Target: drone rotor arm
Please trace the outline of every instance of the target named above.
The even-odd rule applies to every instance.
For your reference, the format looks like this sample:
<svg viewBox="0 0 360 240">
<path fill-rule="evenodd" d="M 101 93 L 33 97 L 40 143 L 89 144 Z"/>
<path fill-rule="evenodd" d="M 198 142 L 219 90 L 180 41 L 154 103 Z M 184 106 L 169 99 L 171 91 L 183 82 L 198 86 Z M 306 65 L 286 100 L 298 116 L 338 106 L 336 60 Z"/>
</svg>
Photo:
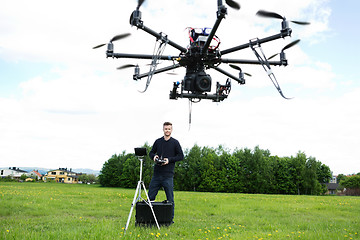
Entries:
<svg viewBox="0 0 360 240">
<path fill-rule="evenodd" d="M 212 40 L 215 35 L 216 32 L 222 20 L 223 18 L 224 20 L 226 13 L 227 15 L 227 10 L 225 6 L 223 5 L 219 5 L 218 7 L 217 18 L 213 27 L 207 39 L 207 40 L 202 49 L 203 49 L 203 52 L 207 52 L 206 51 L 209 47 Z M 218 4 L 223 4 L 219 2 Z"/>
<path fill-rule="evenodd" d="M 121 53 L 117 53 L 107 52 L 107 57 L 118 58 L 127 58 L 144 59 L 153 59 L 153 55 L 145 54 L 135 54 Z M 157 57 L 161 60 L 167 60 L 171 61 L 176 60 L 180 57 L 177 56 L 170 56 L 162 55 Z"/>
<path fill-rule="evenodd" d="M 236 64 L 242 64 L 257 65 L 261 65 L 261 63 L 257 60 L 238 59 L 226 59 L 222 58 L 221 61 L 221 63 L 227 63 L 227 64 L 231 63 Z M 268 61 L 269 65 L 278 66 L 282 65 L 282 62 L 280 61 Z"/>
<path fill-rule="evenodd" d="M 135 26 L 153 36 L 157 39 L 159 39 L 182 52 L 183 53 L 187 52 L 187 49 L 176 43 L 170 40 L 166 37 L 165 39 L 163 35 L 163 34 L 155 32 L 155 31 L 145 26 L 142 21 L 138 21 L 140 22 L 135 23 Z"/>
<path fill-rule="evenodd" d="M 257 42 L 258 43 L 260 44 L 269 42 L 275 40 L 287 37 L 288 35 L 289 37 L 291 33 L 291 29 L 288 30 L 290 31 L 282 31 L 278 34 L 267 37 L 266 38 L 258 39 Z M 244 44 L 231 48 L 221 51 L 221 55 L 227 54 L 230 53 L 244 49 L 248 48 L 252 46 L 250 42 L 245 44 Z"/>
</svg>

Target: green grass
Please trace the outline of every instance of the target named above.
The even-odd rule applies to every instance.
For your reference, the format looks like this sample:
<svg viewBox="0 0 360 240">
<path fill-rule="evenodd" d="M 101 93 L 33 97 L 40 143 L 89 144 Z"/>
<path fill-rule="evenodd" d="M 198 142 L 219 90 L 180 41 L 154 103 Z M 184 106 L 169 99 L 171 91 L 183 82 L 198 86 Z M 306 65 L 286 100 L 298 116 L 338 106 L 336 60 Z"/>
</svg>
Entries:
<svg viewBox="0 0 360 240">
<path fill-rule="evenodd" d="M 175 192 L 175 224 L 169 227 L 153 228 L 135 227 L 135 212 L 133 215 L 128 230 L 124 236 L 124 229 L 130 209 L 136 186 L 132 189 L 105 188 L 94 185 L 43 183 L 8 183 L 0 182 L 0 239 L 187 239 L 315 239 L 360 239 L 360 197 L 330 196 L 257 195 L 243 194 L 181 192 Z M 160 192 L 157 200 L 161 201 L 165 199 L 165 192 Z"/>
</svg>

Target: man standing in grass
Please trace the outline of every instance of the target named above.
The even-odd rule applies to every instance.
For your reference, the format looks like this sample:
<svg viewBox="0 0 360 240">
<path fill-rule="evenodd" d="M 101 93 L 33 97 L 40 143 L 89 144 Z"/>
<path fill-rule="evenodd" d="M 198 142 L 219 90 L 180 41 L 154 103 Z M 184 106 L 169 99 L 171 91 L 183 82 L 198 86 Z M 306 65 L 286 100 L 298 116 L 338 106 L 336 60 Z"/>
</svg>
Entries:
<svg viewBox="0 0 360 240">
<path fill-rule="evenodd" d="M 163 129 L 164 137 L 159 138 L 155 141 L 149 154 L 149 157 L 155 161 L 156 163 L 154 167 L 154 173 L 151 181 L 149 187 L 149 192 L 148 194 L 151 201 L 154 201 L 158 192 L 161 187 L 163 187 L 166 194 L 167 200 L 173 204 L 172 209 L 172 216 L 171 221 L 173 224 L 174 212 L 174 208 L 173 179 L 174 174 L 175 162 L 183 160 L 184 157 L 182 149 L 179 142 L 175 139 L 171 137 L 172 129 L 172 124 L 169 122 L 165 122 L 163 125 Z"/>
</svg>

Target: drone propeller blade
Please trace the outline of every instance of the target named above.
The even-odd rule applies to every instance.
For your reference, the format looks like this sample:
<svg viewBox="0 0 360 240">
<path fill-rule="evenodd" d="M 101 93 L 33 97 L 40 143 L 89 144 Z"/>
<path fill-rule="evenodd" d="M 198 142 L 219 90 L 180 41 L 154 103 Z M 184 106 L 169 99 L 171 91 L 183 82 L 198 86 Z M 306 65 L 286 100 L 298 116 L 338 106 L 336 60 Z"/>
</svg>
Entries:
<svg viewBox="0 0 360 240">
<path fill-rule="evenodd" d="M 260 10 L 255 14 L 262 17 L 275 18 L 279 19 L 283 19 L 285 18 L 280 15 L 274 12 L 269 12 L 264 10 Z"/>
<path fill-rule="evenodd" d="M 123 33 L 125 34 L 120 34 L 113 37 L 110 41 L 111 42 L 119 40 L 127 37 L 131 35 L 130 33 Z M 102 44 L 98 45 L 92 48 L 95 49 L 105 46 L 107 44 Z"/>
<path fill-rule="evenodd" d="M 282 52 L 287 49 L 291 48 L 292 47 L 300 42 L 300 39 L 298 39 L 286 45 L 281 51 Z M 266 59 L 269 60 L 273 58 L 279 54 L 280 53 L 277 53 L 273 55 Z"/>
<path fill-rule="evenodd" d="M 102 44 L 98 45 L 92 48 L 95 49 L 96 49 L 106 45 L 107 44 Z"/>
<path fill-rule="evenodd" d="M 269 12 L 264 10 L 260 10 L 255 14 L 262 17 L 274 18 L 281 19 L 285 20 L 285 17 L 283 17 L 280 15 L 274 12 Z M 293 23 L 301 25 L 307 25 L 311 24 L 309 22 L 295 21 L 290 21 Z"/>
<path fill-rule="evenodd" d="M 295 45 L 300 42 L 300 39 L 298 39 L 285 46 L 282 50 L 283 51 L 294 46 Z"/>
<path fill-rule="evenodd" d="M 294 21 L 290 21 L 293 23 L 301 25 L 310 25 L 310 22 Z"/>
<path fill-rule="evenodd" d="M 238 66 L 231 64 L 229 64 L 229 66 L 237 70 L 241 71 L 241 68 Z"/>
<path fill-rule="evenodd" d="M 111 42 L 119 40 L 127 37 L 131 35 L 130 33 L 123 33 L 125 34 L 120 34 L 113 37 L 110 41 Z"/>
<path fill-rule="evenodd" d="M 238 66 L 233 64 L 229 64 L 229 66 L 241 72 L 242 72 L 242 69 Z M 248 76 L 251 77 L 252 75 L 248 73 L 244 72 L 243 73 L 243 74 Z"/>
<path fill-rule="evenodd" d="M 136 65 L 132 64 L 125 64 L 127 65 L 123 65 L 117 68 L 119 70 L 133 67 L 136 67 Z"/>
<path fill-rule="evenodd" d="M 273 58 L 279 54 L 278 52 L 277 54 L 275 54 L 268 58 L 267 60 L 269 60 Z"/>
<path fill-rule="evenodd" d="M 138 4 L 137 9 L 138 10 L 142 4 L 143 4 L 145 0 L 138 0 Z"/>
<path fill-rule="evenodd" d="M 240 9 L 240 4 L 232 0 L 226 0 L 226 4 L 230 6 L 232 8 L 238 10 Z"/>
</svg>

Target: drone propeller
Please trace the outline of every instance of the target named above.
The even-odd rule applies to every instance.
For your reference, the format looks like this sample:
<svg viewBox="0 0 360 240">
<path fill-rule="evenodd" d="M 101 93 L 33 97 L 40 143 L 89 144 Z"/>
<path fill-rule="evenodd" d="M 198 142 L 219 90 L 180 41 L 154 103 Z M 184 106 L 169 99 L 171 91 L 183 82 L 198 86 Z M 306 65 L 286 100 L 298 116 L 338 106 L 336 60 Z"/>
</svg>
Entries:
<svg viewBox="0 0 360 240">
<path fill-rule="evenodd" d="M 281 51 L 282 52 L 287 49 L 292 47 L 301 41 L 299 40 L 301 39 L 298 39 L 286 45 Z M 269 60 L 273 58 L 279 54 L 281 53 L 276 53 L 278 54 L 275 54 L 268 58 L 267 60 Z"/>
<path fill-rule="evenodd" d="M 242 70 L 239 66 L 231 64 L 229 64 L 229 66 L 241 72 L 242 72 Z M 251 74 L 244 72 L 243 71 L 244 75 L 246 75 L 250 77 L 253 76 Z"/>
<path fill-rule="evenodd" d="M 123 65 L 117 68 L 117 70 L 120 70 L 133 67 L 136 67 L 138 65 L 130 64 L 125 64 L 127 65 Z"/>
<path fill-rule="evenodd" d="M 226 4 L 230 6 L 232 8 L 238 10 L 240 9 L 240 4 L 232 0 L 225 0 Z"/>
<path fill-rule="evenodd" d="M 139 65 L 130 64 L 126 64 L 124 65 L 123 65 L 117 68 L 117 70 L 120 70 L 124 69 L 138 66 Z M 145 65 L 149 66 L 152 64 L 147 64 Z"/>
<path fill-rule="evenodd" d="M 261 17 L 275 18 L 279 19 L 286 20 L 286 18 L 274 12 L 269 12 L 264 10 L 260 10 L 255 14 Z M 307 25 L 311 24 L 309 22 L 295 21 L 290 21 L 293 23 L 301 25 Z"/>
<path fill-rule="evenodd" d="M 111 44 L 113 41 L 116 41 L 127 37 L 131 35 L 130 33 L 123 33 L 125 34 L 120 34 L 113 37 L 110 41 Z M 101 44 L 94 47 L 92 48 L 95 49 L 96 49 L 106 45 L 106 42 L 105 44 Z"/>
<path fill-rule="evenodd" d="M 138 0 L 138 5 L 136 9 L 139 10 L 140 6 L 146 1 L 144 0 Z"/>
<path fill-rule="evenodd" d="M 119 67 L 117 67 L 117 70 L 121 70 L 129 68 L 138 67 L 139 67 L 138 65 L 130 64 L 126 64 L 124 65 L 123 65 Z M 178 75 L 178 73 L 174 72 L 168 72 L 165 74 L 172 75 Z M 152 64 L 146 64 L 148 66 Z"/>
</svg>

